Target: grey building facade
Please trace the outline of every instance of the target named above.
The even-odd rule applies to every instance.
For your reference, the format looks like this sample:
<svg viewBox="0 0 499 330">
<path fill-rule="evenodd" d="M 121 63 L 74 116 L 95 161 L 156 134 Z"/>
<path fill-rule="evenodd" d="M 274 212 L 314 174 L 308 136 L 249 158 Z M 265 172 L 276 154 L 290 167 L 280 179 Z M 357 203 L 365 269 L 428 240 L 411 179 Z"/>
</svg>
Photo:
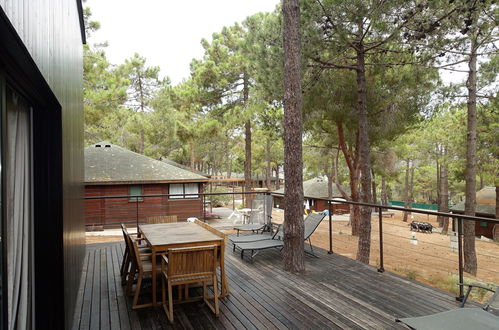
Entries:
<svg viewBox="0 0 499 330">
<path fill-rule="evenodd" d="M 1 323 L 4 329 L 64 329 L 71 325 L 81 272 L 85 246 L 83 206 L 83 83 L 83 45 L 85 41 L 81 1 L 77 0 L 0 0 L 0 100 L 1 212 L 2 265 L 1 270 Z"/>
</svg>

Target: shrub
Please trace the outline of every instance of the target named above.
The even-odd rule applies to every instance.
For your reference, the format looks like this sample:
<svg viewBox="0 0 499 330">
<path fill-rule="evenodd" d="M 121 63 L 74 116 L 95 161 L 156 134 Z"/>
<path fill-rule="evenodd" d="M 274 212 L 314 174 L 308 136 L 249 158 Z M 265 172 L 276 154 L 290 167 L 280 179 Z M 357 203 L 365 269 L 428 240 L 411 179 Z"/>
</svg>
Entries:
<svg viewBox="0 0 499 330">
<path fill-rule="evenodd" d="M 222 207 L 228 205 L 231 200 L 231 195 L 210 195 L 212 196 L 207 196 L 206 200 L 210 200 L 212 207 Z M 224 193 L 228 192 L 227 188 L 225 187 L 224 187 L 217 186 L 212 189 L 212 193 Z"/>
</svg>

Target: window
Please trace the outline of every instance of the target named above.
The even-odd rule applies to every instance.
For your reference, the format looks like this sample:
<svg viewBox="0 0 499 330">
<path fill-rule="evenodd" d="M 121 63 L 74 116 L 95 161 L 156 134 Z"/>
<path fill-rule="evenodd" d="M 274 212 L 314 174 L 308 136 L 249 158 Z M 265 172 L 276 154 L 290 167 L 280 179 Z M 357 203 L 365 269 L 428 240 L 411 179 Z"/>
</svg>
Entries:
<svg viewBox="0 0 499 330">
<path fill-rule="evenodd" d="M 169 184 L 169 194 L 173 195 L 174 194 L 192 194 L 199 193 L 199 184 L 197 183 L 186 183 L 184 184 Z M 173 199 L 188 199 L 199 198 L 199 195 L 190 195 L 188 196 L 171 196 L 168 198 Z"/>
<path fill-rule="evenodd" d="M 488 227 L 488 222 L 486 221 L 480 221 L 480 227 Z"/>
<path fill-rule="evenodd" d="M 130 195 L 129 201 L 143 201 L 142 185 L 132 185 L 130 186 L 129 187 L 129 197 Z M 138 197 L 130 197 L 132 196 L 140 196 Z"/>
</svg>

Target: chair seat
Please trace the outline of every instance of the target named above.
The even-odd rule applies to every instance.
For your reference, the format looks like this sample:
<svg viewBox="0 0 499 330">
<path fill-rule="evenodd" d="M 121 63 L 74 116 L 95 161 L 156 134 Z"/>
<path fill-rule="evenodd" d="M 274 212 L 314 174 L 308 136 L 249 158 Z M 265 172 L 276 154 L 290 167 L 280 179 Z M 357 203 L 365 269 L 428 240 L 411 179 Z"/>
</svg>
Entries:
<svg viewBox="0 0 499 330">
<path fill-rule="evenodd" d="M 143 270 L 146 272 L 152 272 L 152 262 L 149 260 L 143 260 L 142 263 Z M 160 272 L 161 270 L 161 264 L 158 260 L 158 262 L 156 262 L 156 270 Z"/>
<path fill-rule="evenodd" d="M 437 329 L 448 330 L 471 329 L 476 330 L 495 329 L 499 329 L 499 317 L 487 312 L 480 308 L 461 308 L 426 316 L 398 319 L 397 321 L 404 323 L 413 329 Z"/>
<path fill-rule="evenodd" d="M 172 283 L 187 281 L 195 281 L 199 280 L 199 281 L 208 279 L 212 279 L 212 275 L 205 275 L 201 276 L 189 276 L 172 279 L 171 280 Z M 164 274 L 165 278 L 169 278 L 168 277 L 165 271 L 163 271 L 163 276 Z"/>
</svg>

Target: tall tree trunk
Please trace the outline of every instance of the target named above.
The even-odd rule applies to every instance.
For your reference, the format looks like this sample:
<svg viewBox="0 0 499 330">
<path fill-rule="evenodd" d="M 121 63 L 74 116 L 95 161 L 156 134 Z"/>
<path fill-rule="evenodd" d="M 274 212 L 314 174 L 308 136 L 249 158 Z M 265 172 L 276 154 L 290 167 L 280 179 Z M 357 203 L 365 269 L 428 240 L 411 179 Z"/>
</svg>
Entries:
<svg viewBox="0 0 499 330">
<path fill-rule="evenodd" d="M 373 170 L 372 172 L 372 199 L 374 204 L 378 203 L 377 202 L 376 185 L 375 174 Z"/>
<path fill-rule="evenodd" d="M 328 191 L 328 197 L 330 200 L 333 196 L 333 187 L 335 168 L 335 158 L 333 157 L 331 157 L 331 168 L 329 169 L 326 165 L 324 170 L 328 181 L 327 183 Z"/>
<path fill-rule="evenodd" d="M 499 219 L 499 186 L 496 186 L 495 193 L 496 191 L 496 200 L 495 215 L 496 219 Z"/>
<path fill-rule="evenodd" d="M 404 208 L 408 208 L 409 206 L 409 187 L 410 167 L 410 160 L 408 159 L 407 158 L 406 163 L 405 178 L 404 187 L 404 191 L 403 195 L 404 199 Z M 408 221 L 408 217 L 410 214 L 410 212 L 405 212 L 404 210 L 403 215 L 403 221 L 406 222 Z"/>
<path fill-rule="evenodd" d="M 284 219 L 284 246 L 283 253 L 285 270 L 295 273 L 305 272 L 304 255 L 304 242 L 303 201 L 302 142 L 302 121 L 301 98 L 302 91 L 301 84 L 301 57 L 300 34 L 300 13 L 298 0 L 283 0 L 282 10 L 283 14 L 284 67 L 284 122 L 285 196 Z"/>
<path fill-rule="evenodd" d="M 465 189 L 465 215 L 475 216 L 476 207 L 476 151 L 477 129 L 476 106 L 476 97 L 477 75 L 476 67 L 477 63 L 477 57 L 476 36 L 472 36 L 471 51 L 468 64 L 469 68 L 467 84 L 468 93 L 467 112 L 467 141 L 466 164 L 465 178 L 466 182 Z M 475 221 L 465 220 L 464 223 L 464 270 L 472 275 L 476 275 L 477 269 L 477 262 L 475 246 Z"/>
<path fill-rule="evenodd" d="M 361 185 L 360 198 L 363 203 L 372 203 L 371 188 L 371 162 L 370 158 L 369 129 L 367 109 L 367 86 L 365 74 L 365 56 L 363 43 L 359 42 L 357 46 L 357 65 L 356 72 L 357 76 L 358 100 L 358 117 L 359 139 L 359 148 L 361 179 Z M 363 263 L 369 264 L 371 240 L 371 207 L 367 207 L 361 206 L 358 247 L 356 260 Z M 359 22 L 359 29 L 361 36 L 363 33 L 363 24 Z"/>
<path fill-rule="evenodd" d="M 446 159 L 444 158 L 441 164 L 441 172 L 440 177 L 441 185 L 441 189 L 440 193 L 441 199 L 439 207 L 439 211 L 449 213 L 449 195 L 448 172 L 448 167 Z M 447 234 L 449 225 L 449 217 L 442 217 L 442 234 Z M 445 155 L 447 152 L 445 149 Z"/>
<path fill-rule="evenodd" d="M 388 205 L 388 200 L 386 186 L 386 180 L 384 176 L 381 176 L 381 201 L 382 205 Z"/>
<path fill-rule="evenodd" d="M 247 192 L 251 191 L 252 183 L 252 141 L 251 120 L 247 120 L 245 124 L 245 154 L 244 171 L 245 187 L 245 191 Z M 249 93 L 248 78 L 245 72 L 243 75 L 243 101 L 246 107 L 248 103 Z M 246 195 L 245 202 L 246 207 L 251 207 L 251 200 L 253 199 L 251 195 Z"/>
<path fill-rule="evenodd" d="M 349 172 L 350 200 L 358 202 L 359 201 L 358 188 L 357 190 L 358 185 L 359 173 L 358 166 L 358 161 L 357 156 L 353 157 L 351 150 L 347 148 L 344 134 L 343 126 L 343 122 L 336 122 L 338 135 L 339 146 L 344 156 Z M 350 205 L 350 209 L 349 224 L 352 228 L 352 235 L 357 236 L 359 235 L 360 219 L 360 210 L 359 206 L 354 205 Z M 360 146 L 357 145 L 357 151 Z M 360 139 L 356 139 L 357 141 Z"/>
<path fill-rule="evenodd" d="M 280 168 L 279 164 L 276 164 L 276 190 L 280 189 L 280 179 L 279 174 L 280 176 L 279 170 L 280 172 Z"/>
<path fill-rule="evenodd" d="M 271 179 L 272 175 L 271 158 L 271 143 L 270 138 L 267 138 L 266 145 L 266 167 L 266 188 L 270 190 L 271 190 Z"/>
<path fill-rule="evenodd" d="M 193 171 L 195 168 L 195 154 L 194 149 L 195 149 L 194 145 L 194 141 L 192 140 L 190 141 L 189 142 L 189 151 L 190 163 L 190 167 Z"/>
<path fill-rule="evenodd" d="M 440 148 L 439 148 L 437 144 L 436 148 L 436 152 L 437 154 L 436 161 L 437 181 L 437 204 L 440 212 L 442 202 L 441 201 L 441 193 L 442 189 L 441 180 L 441 171 L 440 167 L 439 158 L 441 154 Z M 443 228 L 443 217 L 441 216 L 437 216 L 437 221 L 439 226 Z"/>
</svg>

